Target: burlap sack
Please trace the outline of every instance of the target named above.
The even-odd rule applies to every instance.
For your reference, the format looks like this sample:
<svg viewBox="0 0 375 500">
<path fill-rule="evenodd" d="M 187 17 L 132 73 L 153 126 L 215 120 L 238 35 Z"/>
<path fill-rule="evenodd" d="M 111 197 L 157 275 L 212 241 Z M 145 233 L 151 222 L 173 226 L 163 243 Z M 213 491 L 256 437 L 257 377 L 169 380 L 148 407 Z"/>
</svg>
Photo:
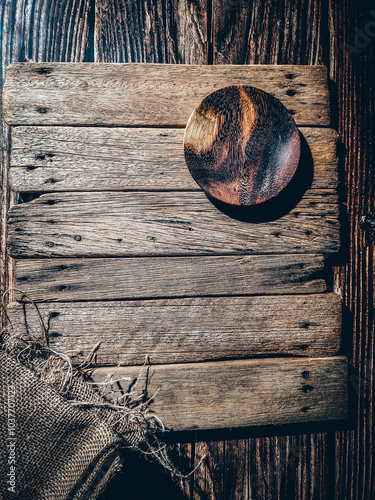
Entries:
<svg viewBox="0 0 375 500">
<path fill-rule="evenodd" d="M 23 366 L 6 353 L 0 352 L 0 386 L 2 405 L 0 413 L 0 436 L 2 445 L 0 453 L 0 469 L 1 477 L 0 498 L 35 499 L 74 499 L 95 498 L 103 490 L 109 478 L 121 465 L 117 450 L 122 440 L 107 423 L 92 412 L 73 406 L 46 383 L 38 378 L 31 370 Z"/>
<path fill-rule="evenodd" d="M 1 400 L 0 421 L 0 470 L 1 476 L 0 499 L 31 499 L 35 500 L 76 499 L 95 499 L 102 492 L 116 472 L 121 468 L 120 447 L 143 451 L 154 457 L 173 473 L 174 469 L 168 458 L 165 447 L 160 445 L 157 436 L 158 422 L 141 402 L 142 398 L 137 397 L 137 404 L 132 404 L 128 399 L 119 406 L 112 403 L 92 386 L 87 383 L 82 371 L 72 369 L 69 359 L 49 349 L 46 341 L 6 334 L 0 343 L 0 396 Z"/>
</svg>

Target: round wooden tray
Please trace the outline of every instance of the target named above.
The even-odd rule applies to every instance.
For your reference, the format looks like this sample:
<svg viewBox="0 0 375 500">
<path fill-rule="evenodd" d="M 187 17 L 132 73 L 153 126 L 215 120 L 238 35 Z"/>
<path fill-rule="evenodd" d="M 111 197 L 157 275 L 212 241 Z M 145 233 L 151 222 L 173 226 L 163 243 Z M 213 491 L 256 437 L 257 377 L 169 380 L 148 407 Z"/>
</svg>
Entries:
<svg viewBox="0 0 375 500">
<path fill-rule="evenodd" d="M 186 163 L 193 177 L 198 184 L 209 196 L 226 203 L 234 205 L 256 205 L 273 198 L 281 192 L 291 180 L 297 168 L 300 155 L 300 141 L 299 132 L 292 116 L 280 101 L 264 91 L 248 86 L 231 86 L 219 90 L 207 96 L 193 112 L 189 119 L 185 132 L 184 145 Z"/>
</svg>

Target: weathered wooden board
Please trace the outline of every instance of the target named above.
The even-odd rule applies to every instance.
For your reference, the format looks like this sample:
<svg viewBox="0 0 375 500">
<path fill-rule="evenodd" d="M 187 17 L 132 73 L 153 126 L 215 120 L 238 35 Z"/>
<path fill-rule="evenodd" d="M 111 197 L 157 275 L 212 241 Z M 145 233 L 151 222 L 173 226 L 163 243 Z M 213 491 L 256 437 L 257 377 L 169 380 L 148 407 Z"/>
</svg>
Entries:
<svg viewBox="0 0 375 500">
<path fill-rule="evenodd" d="M 329 17 L 326 3 L 321 1 L 303 2 L 296 0 L 285 2 L 243 1 L 213 2 L 211 43 L 208 56 L 216 63 L 271 63 L 318 64 L 330 62 L 331 77 L 337 86 L 339 102 L 339 128 L 347 148 L 345 171 L 348 185 L 348 211 L 353 244 L 350 264 L 342 267 L 338 279 L 342 296 L 354 317 L 353 362 L 360 373 L 369 373 L 373 359 L 373 315 L 368 313 L 366 294 L 372 297 L 373 248 L 368 246 L 362 230 L 358 230 L 358 221 L 372 209 L 373 174 L 375 163 L 372 159 L 373 142 L 366 140 L 366 134 L 373 124 L 372 86 L 363 85 L 364 78 L 371 79 L 374 43 L 358 54 L 351 54 L 356 26 L 363 28 L 372 7 L 371 2 L 342 1 L 331 2 Z M 181 461 L 195 466 L 207 452 L 207 458 L 185 484 L 194 499 L 209 497 L 238 498 L 293 498 L 324 497 L 334 490 L 334 457 L 336 452 L 336 494 L 338 498 L 350 498 L 356 494 L 375 498 L 374 463 L 372 459 L 373 423 L 373 394 L 364 383 L 360 391 L 360 412 L 352 430 L 338 433 L 335 450 L 334 432 L 310 434 L 311 427 L 306 427 L 307 434 L 258 438 L 242 441 L 199 443 L 180 447 Z M 201 56 L 200 45 L 207 44 L 207 32 L 205 28 L 207 3 L 203 2 L 139 2 L 96 0 L 95 5 L 95 61 L 113 61 L 196 62 L 207 58 L 206 52 Z M 94 58 L 92 35 L 94 19 L 90 13 L 91 1 L 80 3 L 68 12 L 60 2 L 54 2 L 55 10 L 48 1 L 40 4 L 10 1 L 4 3 L 3 16 L 3 66 L 9 58 L 24 60 L 26 55 L 34 60 Z M 144 469 L 130 466 L 134 473 L 130 486 L 139 497 L 166 496 L 172 488 L 165 474 L 154 473 L 154 481 L 142 482 Z M 32 9 L 34 4 L 39 6 L 22 23 L 22 8 L 26 5 Z M 116 487 L 129 489 L 129 475 L 125 473 L 124 480 Z M 362 98 L 353 99 L 353 91 Z M 348 330 L 348 340 L 352 340 Z"/>
<path fill-rule="evenodd" d="M 55 350 L 71 355 L 77 363 L 83 362 L 98 341 L 102 343 L 95 360 L 96 365 L 141 365 L 148 354 L 151 364 L 201 361 L 228 358 L 243 358 L 260 355 L 290 355 L 331 356 L 337 354 L 340 348 L 341 316 L 341 301 L 335 293 L 317 295 L 199 298 L 104 302 L 84 302 L 49 304 L 39 304 L 38 308 L 48 329 L 51 345 Z M 27 329 L 35 335 L 40 334 L 39 318 L 32 304 L 13 304 L 7 311 L 19 334 Z"/>
<path fill-rule="evenodd" d="M 210 36 L 208 23 L 207 0 L 168 0 L 168 2 L 152 3 L 123 0 L 95 0 L 95 62 L 119 63 L 136 62 L 179 64 L 208 64 L 209 45 L 208 40 Z"/>
<path fill-rule="evenodd" d="M 30 202 L 13 207 L 9 214 L 9 250 L 13 257 L 64 256 L 68 257 L 85 256 L 131 256 L 259 253 L 328 252 L 337 251 L 339 243 L 339 217 L 337 193 L 330 190 L 309 190 L 293 210 L 270 222 L 249 223 L 231 218 L 213 205 L 202 192 L 177 192 L 155 193 L 149 192 L 119 193 L 112 192 L 82 193 L 53 193 L 44 195 Z M 287 205 L 283 205 L 278 209 L 287 211 Z M 280 215 L 275 210 L 272 215 Z M 261 211 L 258 217 L 266 214 Z"/>
<path fill-rule="evenodd" d="M 212 429 L 230 427 L 287 424 L 310 421 L 323 421 L 347 418 L 347 359 L 343 357 L 329 358 L 299 358 L 223 361 L 174 365 L 151 366 L 149 370 L 143 370 L 138 387 L 145 386 L 146 376 L 148 381 L 147 387 L 148 395 L 152 396 L 157 392 L 152 408 L 162 420 L 167 429 L 174 430 Z M 127 377 L 134 378 L 139 376 L 139 368 L 126 367 L 117 369 L 115 378 Z M 99 368 L 93 371 L 92 378 L 98 382 L 104 382 L 113 369 Z M 124 381 L 123 386 L 125 392 L 129 383 Z"/>
<path fill-rule="evenodd" d="M 204 97 L 217 89 L 231 85 L 248 85 L 260 88 L 278 98 L 293 114 L 298 125 L 328 126 L 330 122 L 327 68 L 323 66 L 243 66 L 239 65 L 223 66 L 217 65 L 209 66 L 134 64 L 96 64 L 16 63 L 8 66 L 3 95 L 4 120 L 11 125 L 56 125 L 185 126 L 191 113 Z"/>
<path fill-rule="evenodd" d="M 12 186 L 23 192 L 65 191 L 47 194 L 11 209 L 8 226 L 10 254 L 23 260 L 17 261 L 16 285 L 36 301 L 59 301 L 39 304 L 55 348 L 82 362 L 99 340 L 102 344 L 95 359 L 99 366 L 127 364 L 121 372 L 133 377 L 148 354 L 153 365 L 149 393 L 160 388 L 156 409 L 168 427 L 175 430 L 200 429 L 286 423 L 344 418 L 346 410 L 346 359 L 330 357 L 340 352 L 341 305 L 337 295 L 322 292 L 328 289 L 323 278 L 324 254 L 336 251 L 339 245 L 339 217 L 337 187 L 337 133 L 331 129 L 302 127 L 302 152 L 300 165 L 291 185 L 269 204 L 244 212 L 213 205 L 192 181 L 183 157 L 183 128 L 193 108 L 211 91 L 232 83 L 255 85 L 277 96 L 291 110 L 299 125 L 329 125 L 327 74 L 325 67 L 197 67 L 148 65 L 122 65 L 112 66 L 28 64 L 11 66 L 4 93 L 6 117 L 14 126 L 11 159 Z M 38 332 L 37 315 L 30 304 L 13 304 L 9 313 L 21 332 L 26 326 Z M 256 356 L 315 356 L 309 359 L 240 360 Z M 99 381 L 111 369 L 101 368 L 93 374 Z M 128 299 L 122 302 L 95 302 L 91 300 Z M 37 257 L 65 257 L 59 260 Z"/>
<path fill-rule="evenodd" d="M 293 254 L 287 255 L 216 256 L 115 258 L 83 259 L 24 259 L 16 261 L 16 287 L 37 301 L 105 300 L 114 299 L 197 296 L 275 294 L 295 294 L 324 292 L 327 288 L 322 271 L 324 266 L 324 257 L 319 254 Z"/>
<path fill-rule="evenodd" d="M 184 131 L 180 129 L 77 127 L 51 127 L 19 126 L 12 129 L 12 140 L 10 177 L 13 188 L 22 192 L 96 190 L 200 190 L 199 186 L 194 181 L 187 168 L 184 157 L 183 142 Z M 302 154 L 301 163 L 309 165 L 312 159 L 314 173 L 311 189 L 336 189 L 338 181 L 337 132 L 331 129 L 302 127 L 300 131 L 307 144 L 302 143 Z"/>
</svg>

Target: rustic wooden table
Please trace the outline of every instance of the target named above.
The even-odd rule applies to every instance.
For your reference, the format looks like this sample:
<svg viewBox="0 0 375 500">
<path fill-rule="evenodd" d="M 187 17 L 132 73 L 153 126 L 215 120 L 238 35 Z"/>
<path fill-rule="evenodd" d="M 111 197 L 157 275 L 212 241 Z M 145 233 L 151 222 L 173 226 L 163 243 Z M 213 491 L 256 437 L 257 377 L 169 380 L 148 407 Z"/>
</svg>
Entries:
<svg viewBox="0 0 375 500">
<path fill-rule="evenodd" d="M 206 454 L 206 460 L 188 480 L 176 486 L 158 467 L 143 460 L 131 462 L 109 488 L 105 498 L 220 498 L 227 499 L 356 498 L 369 499 L 375 496 L 374 464 L 372 460 L 373 394 L 372 388 L 374 333 L 373 308 L 374 208 L 372 199 L 374 172 L 373 162 L 374 148 L 372 130 L 374 89 L 370 82 L 374 49 L 374 14 L 371 2 L 307 0 L 263 1 L 176 0 L 151 2 L 119 0 L 73 0 L 36 2 L 32 0 L 4 0 L 0 6 L 2 80 L 8 63 L 20 61 L 117 62 L 144 62 L 200 64 L 324 64 L 328 66 L 332 83 L 333 125 L 337 127 L 346 151 L 345 159 L 341 165 L 342 207 L 347 222 L 344 226 L 344 249 L 336 260 L 335 285 L 345 304 L 344 354 L 349 356 L 353 371 L 349 379 L 353 398 L 351 419 L 342 429 L 336 425 L 292 427 L 273 430 L 266 429 L 180 434 L 180 443 L 172 454 L 183 469 L 193 466 Z M 18 202 L 8 183 L 9 128 L 3 123 L 1 242 L 1 274 L 2 290 L 13 284 L 14 266 L 6 251 L 6 221 L 9 208 Z"/>
</svg>

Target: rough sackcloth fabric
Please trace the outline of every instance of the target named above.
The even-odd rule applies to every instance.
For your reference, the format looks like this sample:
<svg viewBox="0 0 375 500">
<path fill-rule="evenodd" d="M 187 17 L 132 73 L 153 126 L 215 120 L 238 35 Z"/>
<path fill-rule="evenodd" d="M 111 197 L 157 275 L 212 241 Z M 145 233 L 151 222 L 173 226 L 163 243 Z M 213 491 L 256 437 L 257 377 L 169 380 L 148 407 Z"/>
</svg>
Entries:
<svg viewBox="0 0 375 500">
<path fill-rule="evenodd" d="M 117 406 L 109 404 L 104 396 L 87 383 L 80 373 L 72 370 L 68 360 L 50 352 L 44 343 L 37 342 L 31 343 L 21 338 L 9 349 L 11 336 L 0 344 L 0 396 L 1 400 L 0 417 L 0 472 L 1 476 L 0 499 L 32 499 L 38 500 L 51 499 L 95 499 L 100 495 L 116 472 L 121 469 L 120 446 L 141 450 L 145 442 L 149 449 L 153 450 L 149 440 L 151 421 L 147 416 L 147 411 L 124 405 L 123 410 Z"/>
</svg>

